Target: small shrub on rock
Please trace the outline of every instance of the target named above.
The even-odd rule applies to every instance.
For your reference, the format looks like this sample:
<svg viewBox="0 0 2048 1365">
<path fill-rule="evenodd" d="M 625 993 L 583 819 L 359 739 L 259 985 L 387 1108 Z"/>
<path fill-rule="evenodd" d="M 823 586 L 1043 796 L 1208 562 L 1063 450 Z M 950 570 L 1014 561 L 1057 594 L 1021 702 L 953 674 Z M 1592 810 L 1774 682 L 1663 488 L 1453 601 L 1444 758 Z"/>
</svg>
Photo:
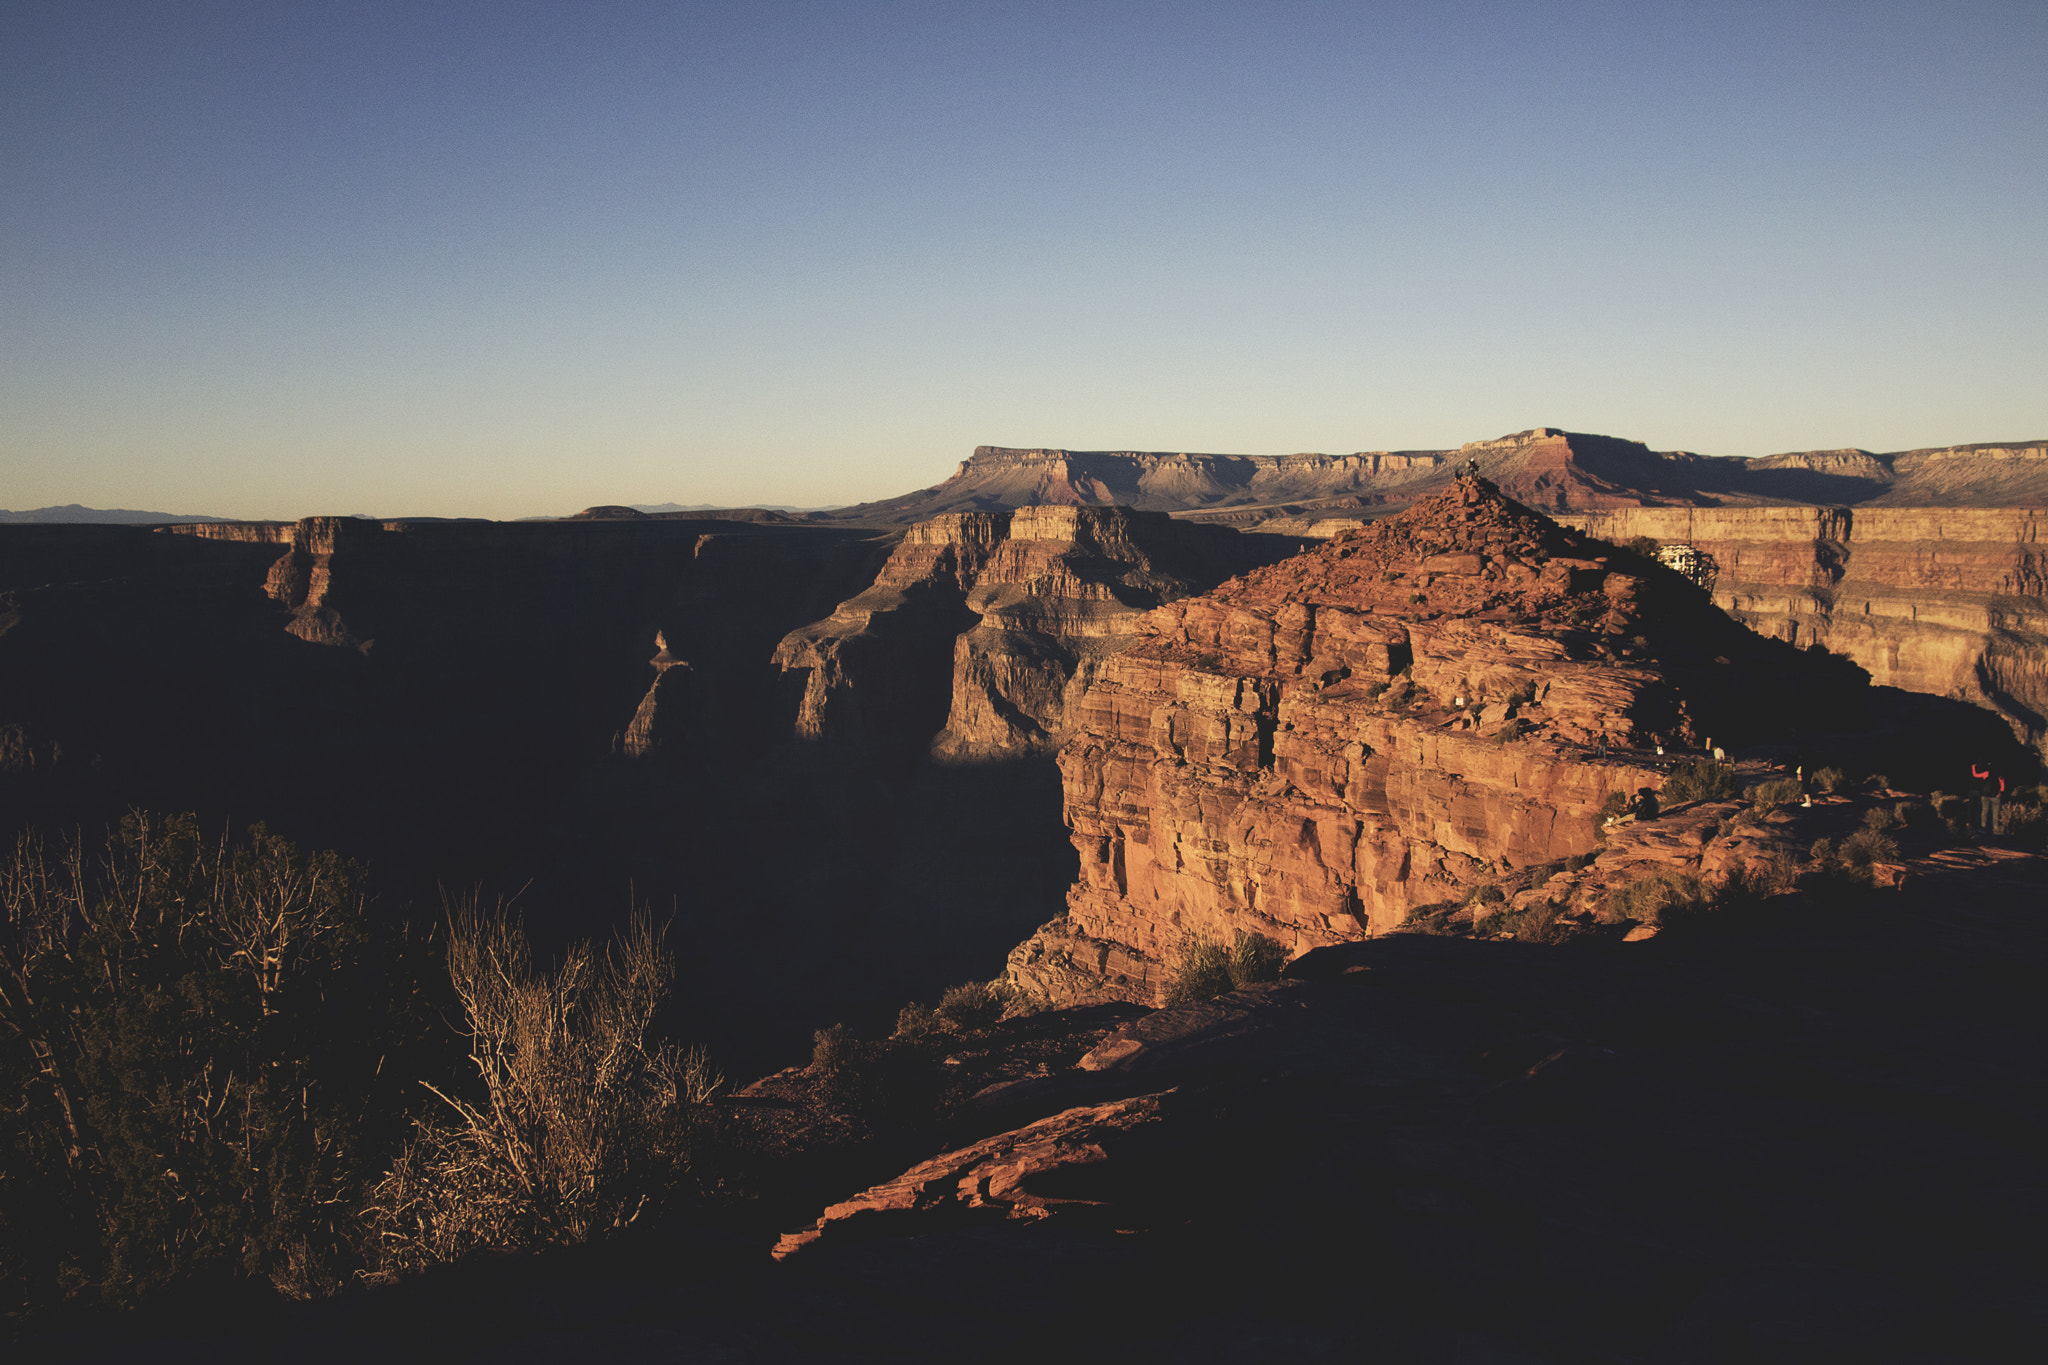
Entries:
<svg viewBox="0 0 2048 1365">
<path fill-rule="evenodd" d="M 2048 846 L 2048 809 L 2036 806 L 2009 809 L 2005 812 L 2001 834 L 2008 841 L 2035 848 Z"/>
<path fill-rule="evenodd" d="M 1260 935 L 1238 931 L 1231 946 L 1208 940 L 1191 940 L 1185 948 L 1163 1001 L 1170 1006 L 1209 998 L 1262 981 L 1278 980 L 1287 952 L 1279 943 Z"/>
<path fill-rule="evenodd" d="M 1699 915 L 1707 909 L 1709 898 L 1698 878 L 1674 869 L 1665 869 L 1649 877 L 1610 893 L 1602 911 L 1602 918 L 1613 923 L 1629 920 L 1661 928 L 1669 923 Z"/>
<path fill-rule="evenodd" d="M 917 1002 L 910 1002 L 899 1011 L 893 1036 L 900 1039 L 917 1039 L 927 1035 L 936 1027 L 937 1017 L 933 1007 Z"/>
<path fill-rule="evenodd" d="M 1681 763 L 1667 777 L 1662 790 L 1663 798 L 1667 804 L 1701 801 L 1720 801 L 1736 799 L 1739 790 L 1733 765 L 1708 761 Z"/>
<path fill-rule="evenodd" d="M 815 1032 L 812 1058 L 808 1068 L 808 1074 L 818 1077 L 830 1077 L 844 1073 L 857 1061 L 858 1043 L 853 1031 L 843 1023 L 836 1023 L 829 1027 Z"/>
<path fill-rule="evenodd" d="M 1463 906 L 1460 901 L 1444 901 L 1412 906 L 1407 916 L 1398 932 L 1448 936 L 1457 936 L 1458 930 L 1450 921 L 1451 914 Z"/>
<path fill-rule="evenodd" d="M 1898 844 L 1879 828 L 1874 828 L 1867 826 L 1845 839 L 1840 847 L 1840 860 L 1848 867 L 1867 871 L 1873 863 L 1889 863 L 1898 861 L 1900 853 Z"/>
<path fill-rule="evenodd" d="M 1829 766 L 1817 770 L 1813 776 L 1814 785 L 1823 792 L 1832 794 L 1849 790 L 1855 785 L 1845 771 L 1838 767 Z"/>
<path fill-rule="evenodd" d="M 968 982 L 949 988 L 944 994 L 934 1013 L 939 1021 L 951 1029 L 962 1032 L 977 1032 L 985 1030 L 1000 1021 L 1014 998 L 1014 990 L 1005 982 L 999 980 L 987 982 Z"/>
<path fill-rule="evenodd" d="M 1753 806 L 1760 810 L 1796 804 L 1801 800 L 1803 793 L 1800 783 L 1795 778 L 1781 777 L 1767 780 L 1751 788 L 1748 794 Z"/>
</svg>

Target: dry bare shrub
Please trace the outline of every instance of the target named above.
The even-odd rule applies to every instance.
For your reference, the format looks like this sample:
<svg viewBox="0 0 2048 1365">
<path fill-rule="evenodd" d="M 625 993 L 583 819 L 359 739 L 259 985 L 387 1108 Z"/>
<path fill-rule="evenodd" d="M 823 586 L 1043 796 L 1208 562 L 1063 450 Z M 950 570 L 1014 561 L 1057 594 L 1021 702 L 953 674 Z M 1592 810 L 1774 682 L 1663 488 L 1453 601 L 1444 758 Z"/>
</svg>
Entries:
<svg viewBox="0 0 2048 1365">
<path fill-rule="evenodd" d="M 673 974 L 673 958 L 646 915 L 636 915 L 625 935 L 600 956 L 587 941 L 571 948 L 553 972 L 537 969 L 523 926 L 500 913 L 484 914 L 472 903 L 455 908 L 449 927 L 449 973 L 464 1011 L 482 1099 L 475 1102 L 429 1086 L 450 1111 L 437 1122 L 422 1122 L 404 1153 L 373 1191 L 367 1212 L 388 1272 L 405 1272 L 481 1250 L 509 1250 L 586 1241 L 623 1228 L 679 1191 L 691 1167 L 692 1112 L 724 1084 L 702 1049 L 650 1045 L 650 1031 Z"/>
</svg>

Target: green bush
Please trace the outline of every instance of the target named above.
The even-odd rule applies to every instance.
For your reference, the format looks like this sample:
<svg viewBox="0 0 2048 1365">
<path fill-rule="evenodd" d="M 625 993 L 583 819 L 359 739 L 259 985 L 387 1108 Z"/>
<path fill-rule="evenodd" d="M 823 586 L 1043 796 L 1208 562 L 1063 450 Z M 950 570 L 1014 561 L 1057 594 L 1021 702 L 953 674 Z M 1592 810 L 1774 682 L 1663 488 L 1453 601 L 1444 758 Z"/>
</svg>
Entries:
<svg viewBox="0 0 2048 1365">
<path fill-rule="evenodd" d="M 1520 942 L 1559 943 L 1569 936 L 1569 928 L 1561 922 L 1563 907 L 1554 901 L 1539 901 L 1521 911 L 1503 910 L 1475 922 L 1474 932 L 1481 935 L 1508 933 Z"/>
<path fill-rule="evenodd" d="M 933 1031 L 937 1022 L 936 1011 L 930 1006 L 917 1002 L 910 1002 L 899 1011 L 893 1036 L 900 1039 L 915 1039 L 924 1037 Z"/>
<path fill-rule="evenodd" d="M 1661 795 L 1666 804 L 1700 801 L 1722 801 L 1735 799 L 1739 793 L 1733 765 L 1708 761 L 1682 763 L 1674 768 L 1664 782 Z"/>
<path fill-rule="evenodd" d="M 1833 794 L 1850 790 L 1855 784 L 1845 771 L 1837 766 L 1822 767 L 1813 774 L 1813 784 L 1824 793 Z"/>
<path fill-rule="evenodd" d="M 1602 908 L 1602 918 L 1610 922 L 1629 920 L 1661 928 L 1678 921 L 1695 918 L 1709 910 L 1709 897 L 1698 878 L 1674 869 L 1662 869 L 1651 876 L 1611 892 Z"/>
<path fill-rule="evenodd" d="M 858 1041 L 852 1030 L 843 1023 L 835 1023 L 827 1028 L 814 1031 L 812 1058 L 806 1071 L 814 1077 L 827 1078 L 843 1073 L 858 1060 Z"/>
<path fill-rule="evenodd" d="M 2040 848 L 2048 845 L 2048 809 L 2037 804 L 2005 808 L 2001 835 L 2008 840 L 2029 847 Z"/>
<path fill-rule="evenodd" d="M 989 982 L 969 982 L 948 988 L 934 1012 L 938 1020 L 951 1029 L 962 1032 L 978 1032 L 991 1027 L 1000 1021 L 1015 998 L 1015 992 L 1006 982 L 998 980 Z"/>
<path fill-rule="evenodd" d="M 1453 900 L 1412 906 L 1398 931 L 1431 935 L 1454 935 L 1459 931 L 1448 921 L 1451 913 L 1461 908 L 1464 902 Z"/>
<path fill-rule="evenodd" d="M 307 853 L 255 825 L 241 838 L 202 835 L 196 817 L 133 813 L 103 842 L 57 848 L 25 836 L 0 872 L 0 1269 L 10 1316 L 65 1300 L 122 1304 L 174 1283 L 209 1277 L 250 1277 L 300 1296 L 338 1287 L 372 1258 L 354 1214 L 368 1187 L 403 1142 L 414 1107 L 430 1099 L 417 1085 L 430 1019 L 426 952 L 405 936 L 373 936 L 357 870 L 332 853 Z"/>
<path fill-rule="evenodd" d="M 1753 805 L 1760 810 L 1796 804 L 1802 799 L 1804 793 L 1798 780 L 1789 776 L 1766 780 L 1749 789 L 1748 796 Z"/>
<path fill-rule="evenodd" d="M 1849 836 L 1840 846 L 1839 856 L 1843 864 L 1854 869 L 1868 869 L 1873 863 L 1891 863 L 1899 861 L 1900 849 L 1896 842 L 1879 828 L 1866 827 Z"/>
<path fill-rule="evenodd" d="M 1193 939 L 1184 947 L 1162 1003 L 1172 1005 L 1202 1000 L 1259 982 L 1277 980 L 1288 956 L 1284 947 L 1272 939 L 1240 930 L 1229 947 L 1211 940 Z"/>
</svg>

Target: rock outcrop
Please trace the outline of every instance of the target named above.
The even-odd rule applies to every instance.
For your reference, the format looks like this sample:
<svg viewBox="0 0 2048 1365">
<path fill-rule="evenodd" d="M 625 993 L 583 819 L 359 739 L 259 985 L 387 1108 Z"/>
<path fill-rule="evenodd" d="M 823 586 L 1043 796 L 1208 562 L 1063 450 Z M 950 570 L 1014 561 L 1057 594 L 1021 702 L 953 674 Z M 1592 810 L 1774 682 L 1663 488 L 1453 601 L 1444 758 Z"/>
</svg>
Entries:
<svg viewBox="0 0 2048 1365">
<path fill-rule="evenodd" d="M 1293 962 L 1285 980 L 1155 1012 L 1121 1026 L 1073 1066 L 1038 1078 L 1036 1120 L 983 1135 L 835 1202 L 776 1247 L 785 1268 L 894 1303 L 946 1305 L 961 1261 L 979 1278 L 1035 1287 L 1056 1258 L 1117 1291 L 1099 1359 L 2020 1361 L 2039 1330 L 2040 1259 L 2012 1250 L 2032 1243 L 2034 1156 L 2048 1121 L 2048 1097 L 2031 1062 L 2041 1034 L 2022 983 L 2048 959 L 2033 905 L 2048 878 L 2039 856 L 1972 848 L 1930 856 L 1913 887 L 1830 909 L 1793 895 L 1742 927 L 1592 951 L 1404 935 L 1319 949 Z M 1009 1306 L 1020 1328 L 1075 1309 L 1075 1288 L 1064 1283 L 1028 1313 Z"/>
<path fill-rule="evenodd" d="M 1625 509 L 1561 517 L 1570 523 L 1617 543 L 1645 535 L 1666 545 L 1692 545 L 1712 556 L 1718 568 L 1713 599 L 1735 618 L 1767 635 L 1846 655 L 1881 684 L 1971 702 L 2003 716 L 2020 740 L 2048 752 L 2048 551 L 2041 542 L 2048 509 L 1864 508 Z"/>
<path fill-rule="evenodd" d="M 1065 737 L 1072 705 L 1105 660 L 1132 642 L 1131 625 L 1151 607 L 1209 588 L 1238 571 L 1291 554 L 1301 542 L 1193 525 L 1123 507 L 1042 506 L 1010 511 L 947 514 L 909 528 L 870 588 L 839 606 L 832 616 L 790 633 L 776 651 L 780 666 L 807 675 L 797 734 L 878 754 L 930 751 L 941 759 L 963 761 L 1043 752 Z"/>
<path fill-rule="evenodd" d="M 1080 872 L 1065 914 L 1012 952 L 1009 978 L 1039 999 L 1157 1001 L 1166 970 L 1190 937 L 1229 942 L 1239 930 L 1264 934 L 1295 952 L 1388 931 L 1418 907 L 1456 900 L 1514 870 L 1589 854 L 1598 845 L 1597 816 L 1610 795 L 1661 785 L 1665 751 L 1790 740 L 1824 747 L 1825 735 L 1864 732 L 1850 750 L 1867 758 L 1897 694 L 1876 694 L 1852 665 L 1746 631 L 1681 576 L 1540 517 L 1481 478 L 1464 478 L 1448 493 L 1308 553 L 1151 613 L 1139 643 L 1103 664 L 1059 756 Z M 1958 705 L 1917 725 L 1919 739 L 1970 732 L 1965 749 L 1996 727 Z"/>
</svg>

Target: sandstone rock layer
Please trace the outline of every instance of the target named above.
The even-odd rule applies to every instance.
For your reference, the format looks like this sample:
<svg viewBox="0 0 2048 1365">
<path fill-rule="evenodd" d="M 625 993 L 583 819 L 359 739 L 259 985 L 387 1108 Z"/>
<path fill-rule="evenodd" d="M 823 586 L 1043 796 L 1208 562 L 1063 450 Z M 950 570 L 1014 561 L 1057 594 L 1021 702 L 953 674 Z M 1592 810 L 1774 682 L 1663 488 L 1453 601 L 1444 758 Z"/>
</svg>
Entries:
<svg viewBox="0 0 2048 1365">
<path fill-rule="evenodd" d="M 873 748 L 930 749 L 942 759 L 969 760 L 1044 751 L 1064 738 L 1074 702 L 1105 661 L 1132 642 L 1131 625 L 1143 612 L 1294 550 L 1300 542 L 1193 525 L 1123 507 L 1047 506 L 940 516 L 909 529 L 868 590 L 840 605 L 832 616 L 790 633 L 777 649 L 777 663 L 807 676 L 796 732 L 805 738 Z"/>
<path fill-rule="evenodd" d="M 1667 544 L 1690 544 L 1711 555 L 1719 567 L 1714 600 L 1738 620 L 1767 635 L 1845 655 L 1869 671 L 1876 683 L 1975 703 L 2005 717 L 2017 736 L 2040 751 L 2048 746 L 2048 554 L 2040 542 L 2048 510 L 2027 507 L 1991 509 L 1858 507 L 1859 508 L 1621 509 L 1566 517 L 1573 524 L 1617 543 L 1645 535 Z"/>
<path fill-rule="evenodd" d="M 1150 614 L 1142 641 L 1104 664 L 1080 705 L 1075 734 L 1060 752 L 1067 816 L 1081 865 L 1065 914 L 1012 952 L 1010 979 L 1039 998 L 1157 1000 L 1167 970 L 1190 937 L 1229 942 L 1238 930 L 1264 934 L 1295 952 L 1392 930 L 1417 907 L 1458 899 L 1512 871 L 1595 851 L 1597 816 L 1609 794 L 1659 786 L 1668 762 L 1658 748 L 1746 744 L 1870 725 L 1871 691 L 1852 667 L 1743 630 L 1684 578 L 1531 513 L 1483 479 L 1466 478 L 1449 493 L 1300 556 Z"/>
</svg>

